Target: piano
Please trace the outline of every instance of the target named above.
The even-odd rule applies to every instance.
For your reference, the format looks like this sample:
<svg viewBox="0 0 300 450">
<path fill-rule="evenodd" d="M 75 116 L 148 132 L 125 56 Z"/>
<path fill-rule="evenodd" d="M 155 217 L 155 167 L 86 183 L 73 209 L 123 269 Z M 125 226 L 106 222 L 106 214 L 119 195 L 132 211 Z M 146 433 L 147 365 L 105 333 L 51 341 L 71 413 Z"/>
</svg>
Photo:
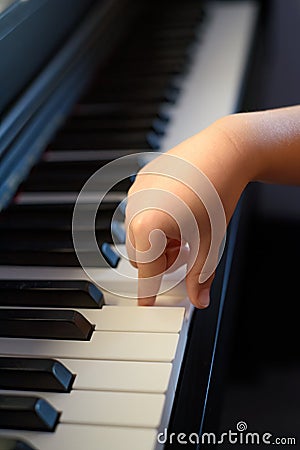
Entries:
<svg viewBox="0 0 300 450">
<path fill-rule="evenodd" d="M 0 175 L 0 449 L 57 450 L 146 450 L 176 448 L 175 430 L 193 430 L 188 446 L 196 449 L 206 412 L 206 402 L 239 219 L 238 209 L 230 225 L 225 252 L 214 283 L 212 307 L 207 311 L 195 311 L 188 301 L 183 282 L 176 284 L 178 273 L 166 276 L 171 288 L 160 295 L 154 308 L 138 307 L 134 298 L 136 291 L 135 272 L 124 255 L 123 203 L 133 175 L 146 161 L 138 153 L 165 151 L 222 116 L 241 109 L 244 87 L 259 15 L 259 5 L 254 1 L 225 1 L 175 0 L 132 2 L 128 0 L 77 0 L 73 2 L 49 0 L 0 0 L 0 48 L 1 52 L 0 83 Z M 104 196 L 95 221 L 97 241 L 102 253 L 100 259 L 88 251 L 89 273 L 80 266 L 72 241 L 72 214 L 77 197 L 84 184 L 96 170 L 127 155 L 132 155 L 130 167 L 119 165 L 117 176 L 120 181 Z M 199 332 L 195 316 L 200 317 L 201 333 L 207 329 L 205 349 L 198 349 L 202 363 L 193 395 L 186 385 L 195 381 L 186 369 L 195 333 Z M 109 174 L 99 181 L 86 205 L 87 215 L 110 180 Z M 188 389 L 190 397 L 184 397 Z"/>
</svg>

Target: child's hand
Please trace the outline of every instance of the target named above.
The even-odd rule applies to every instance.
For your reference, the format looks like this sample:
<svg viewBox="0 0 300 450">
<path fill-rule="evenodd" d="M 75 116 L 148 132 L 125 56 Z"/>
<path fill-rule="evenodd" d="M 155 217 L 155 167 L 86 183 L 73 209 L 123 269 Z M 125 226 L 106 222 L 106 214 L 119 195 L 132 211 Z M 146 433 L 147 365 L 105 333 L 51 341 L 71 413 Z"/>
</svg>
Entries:
<svg viewBox="0 0 300 450">
<path fill-rule="evenodd" d="M 183 263 L 187 261 L 187 271 L 186 282 L 188 294 L 191 301 L 197 307 L 206 307 L 209 303 L 209 291 L 218 261 L 219 249 L 226 231 L 226 227 L 239 197 L 248 179 L 236 175 L 239 171 L 241 157 L 220 124 L 215 124 L 206 130 L 184 142 L 167 153 L 160 156 L 142 168 L 128 194 L 128 205 L 126 211 L 126 221 L 128 226 L 127 241 L 127 250 L 132 263 L 138 270 L 139 283 L 138 291 L 139 305 L 152 305 L 159 288 L 162 274 L 171 269 L 177 258 Z"/>
<path fill-rule="evenodd" d="M 228 224 L 240 196 L 247 183 L 252 180 L 264 180 L 273 182 L 300 183 L 300 108 L 296 106 L 277 110 L 228 116 L 217 121 L 206 129 L 182 143 L 145 166 L 139 173 L 129 192 L 126 213 L 127 237 L 127 250 L 132 263 L 138 270 L 139 283 L 138 291 L 139 305 L 153 305 L 158 292 L 163 273 L 172 268 L 176 259 L 187 262 L 187 271 L 186 282 L 188 295 L 192 303 L 199 308 L 208 306 L 210 288 L 218 261 L 218 252 Z"/>
</svg>

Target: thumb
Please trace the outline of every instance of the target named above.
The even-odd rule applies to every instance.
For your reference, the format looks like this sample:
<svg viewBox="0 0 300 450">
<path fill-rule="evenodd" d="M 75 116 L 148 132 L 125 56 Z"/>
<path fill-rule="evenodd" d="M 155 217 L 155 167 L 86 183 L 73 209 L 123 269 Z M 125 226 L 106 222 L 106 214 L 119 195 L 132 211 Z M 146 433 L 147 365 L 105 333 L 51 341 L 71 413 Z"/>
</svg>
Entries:
<svg viewBox="0 0 300 450">
<path fill-rule="evenodd" d="M 210 303 L 210 292 L 212 283 L 215 276 L 214 272 L 209 279 L 206 282 L 198 284 L 198 288 L 197 307 L 202 309 L 208 307 Z"/>
<path fill-rule="evenodd" d="M 186 278 L 186 282 L 187 290 L 190 300 L 193 305 L 198 308 L 203 309 L 208 307 L 210 303 L 210 292 L 211 286 L 215 276 L 214 272 L 204 283 L 199 283 L 199 272 L 197 273 L 189 273 Z"/>
</svg>

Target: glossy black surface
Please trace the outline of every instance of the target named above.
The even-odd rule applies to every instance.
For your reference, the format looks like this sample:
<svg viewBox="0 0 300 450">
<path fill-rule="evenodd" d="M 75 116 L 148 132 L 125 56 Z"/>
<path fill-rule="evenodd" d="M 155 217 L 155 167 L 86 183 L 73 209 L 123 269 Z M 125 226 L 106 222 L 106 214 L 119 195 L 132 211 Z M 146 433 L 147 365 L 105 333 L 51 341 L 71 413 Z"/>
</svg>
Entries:
<svg viewBox="0 0 300 450">
<path fill-rule="evenodd" d="M 91 282 L 83 280 L 40 280 L 42 279 L 30 280 L 23 279 L 5 280 L 0 279 L 0 306 L 45 307 L 56 307 L 99 308 L 103 307 L 104 301 L 102 292 Z"/>
<path fill-rule="evenodd" d="M 75 376 L 60 362 L 53 359 L 37 358 L 11 357 L 0 357 L 0 389 L 17 390 L 41 391 L 70 392 Z"/>
<path fill-rule="evenodd" d="M 49 339 L 90 340 L 94 327 L 83 315 L 76 311 L 70 310 L 53 310 L 31 309 L 7 309 L 0 309 L 0 337 L 22 338 L 29 339 Z"/>
<path fill-rule="evenodd" d="M 11 429 L 20 429 L 42 431 L 54 431 L 60 415 L 48 402 L 41 398 L 32 396 L 10 395 L 6 395 L 0 394 L 0 428 Z"/>
</svg>

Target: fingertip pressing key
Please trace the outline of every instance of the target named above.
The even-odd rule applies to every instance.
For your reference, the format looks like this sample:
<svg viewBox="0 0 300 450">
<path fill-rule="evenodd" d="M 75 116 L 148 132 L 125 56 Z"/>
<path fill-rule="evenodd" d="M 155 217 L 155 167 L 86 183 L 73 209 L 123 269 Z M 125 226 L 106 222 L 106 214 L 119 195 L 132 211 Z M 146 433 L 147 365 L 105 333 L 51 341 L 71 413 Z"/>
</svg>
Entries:
<svg viewBox="0 0 300 450">
<path fill-rule="evenodd" d="M 148 297 L 144 298 L 139 298 L 138 301 L 138 305 L 141 306 L 153 306 L 155 303 L 155 297 Z"/>
</svg>

